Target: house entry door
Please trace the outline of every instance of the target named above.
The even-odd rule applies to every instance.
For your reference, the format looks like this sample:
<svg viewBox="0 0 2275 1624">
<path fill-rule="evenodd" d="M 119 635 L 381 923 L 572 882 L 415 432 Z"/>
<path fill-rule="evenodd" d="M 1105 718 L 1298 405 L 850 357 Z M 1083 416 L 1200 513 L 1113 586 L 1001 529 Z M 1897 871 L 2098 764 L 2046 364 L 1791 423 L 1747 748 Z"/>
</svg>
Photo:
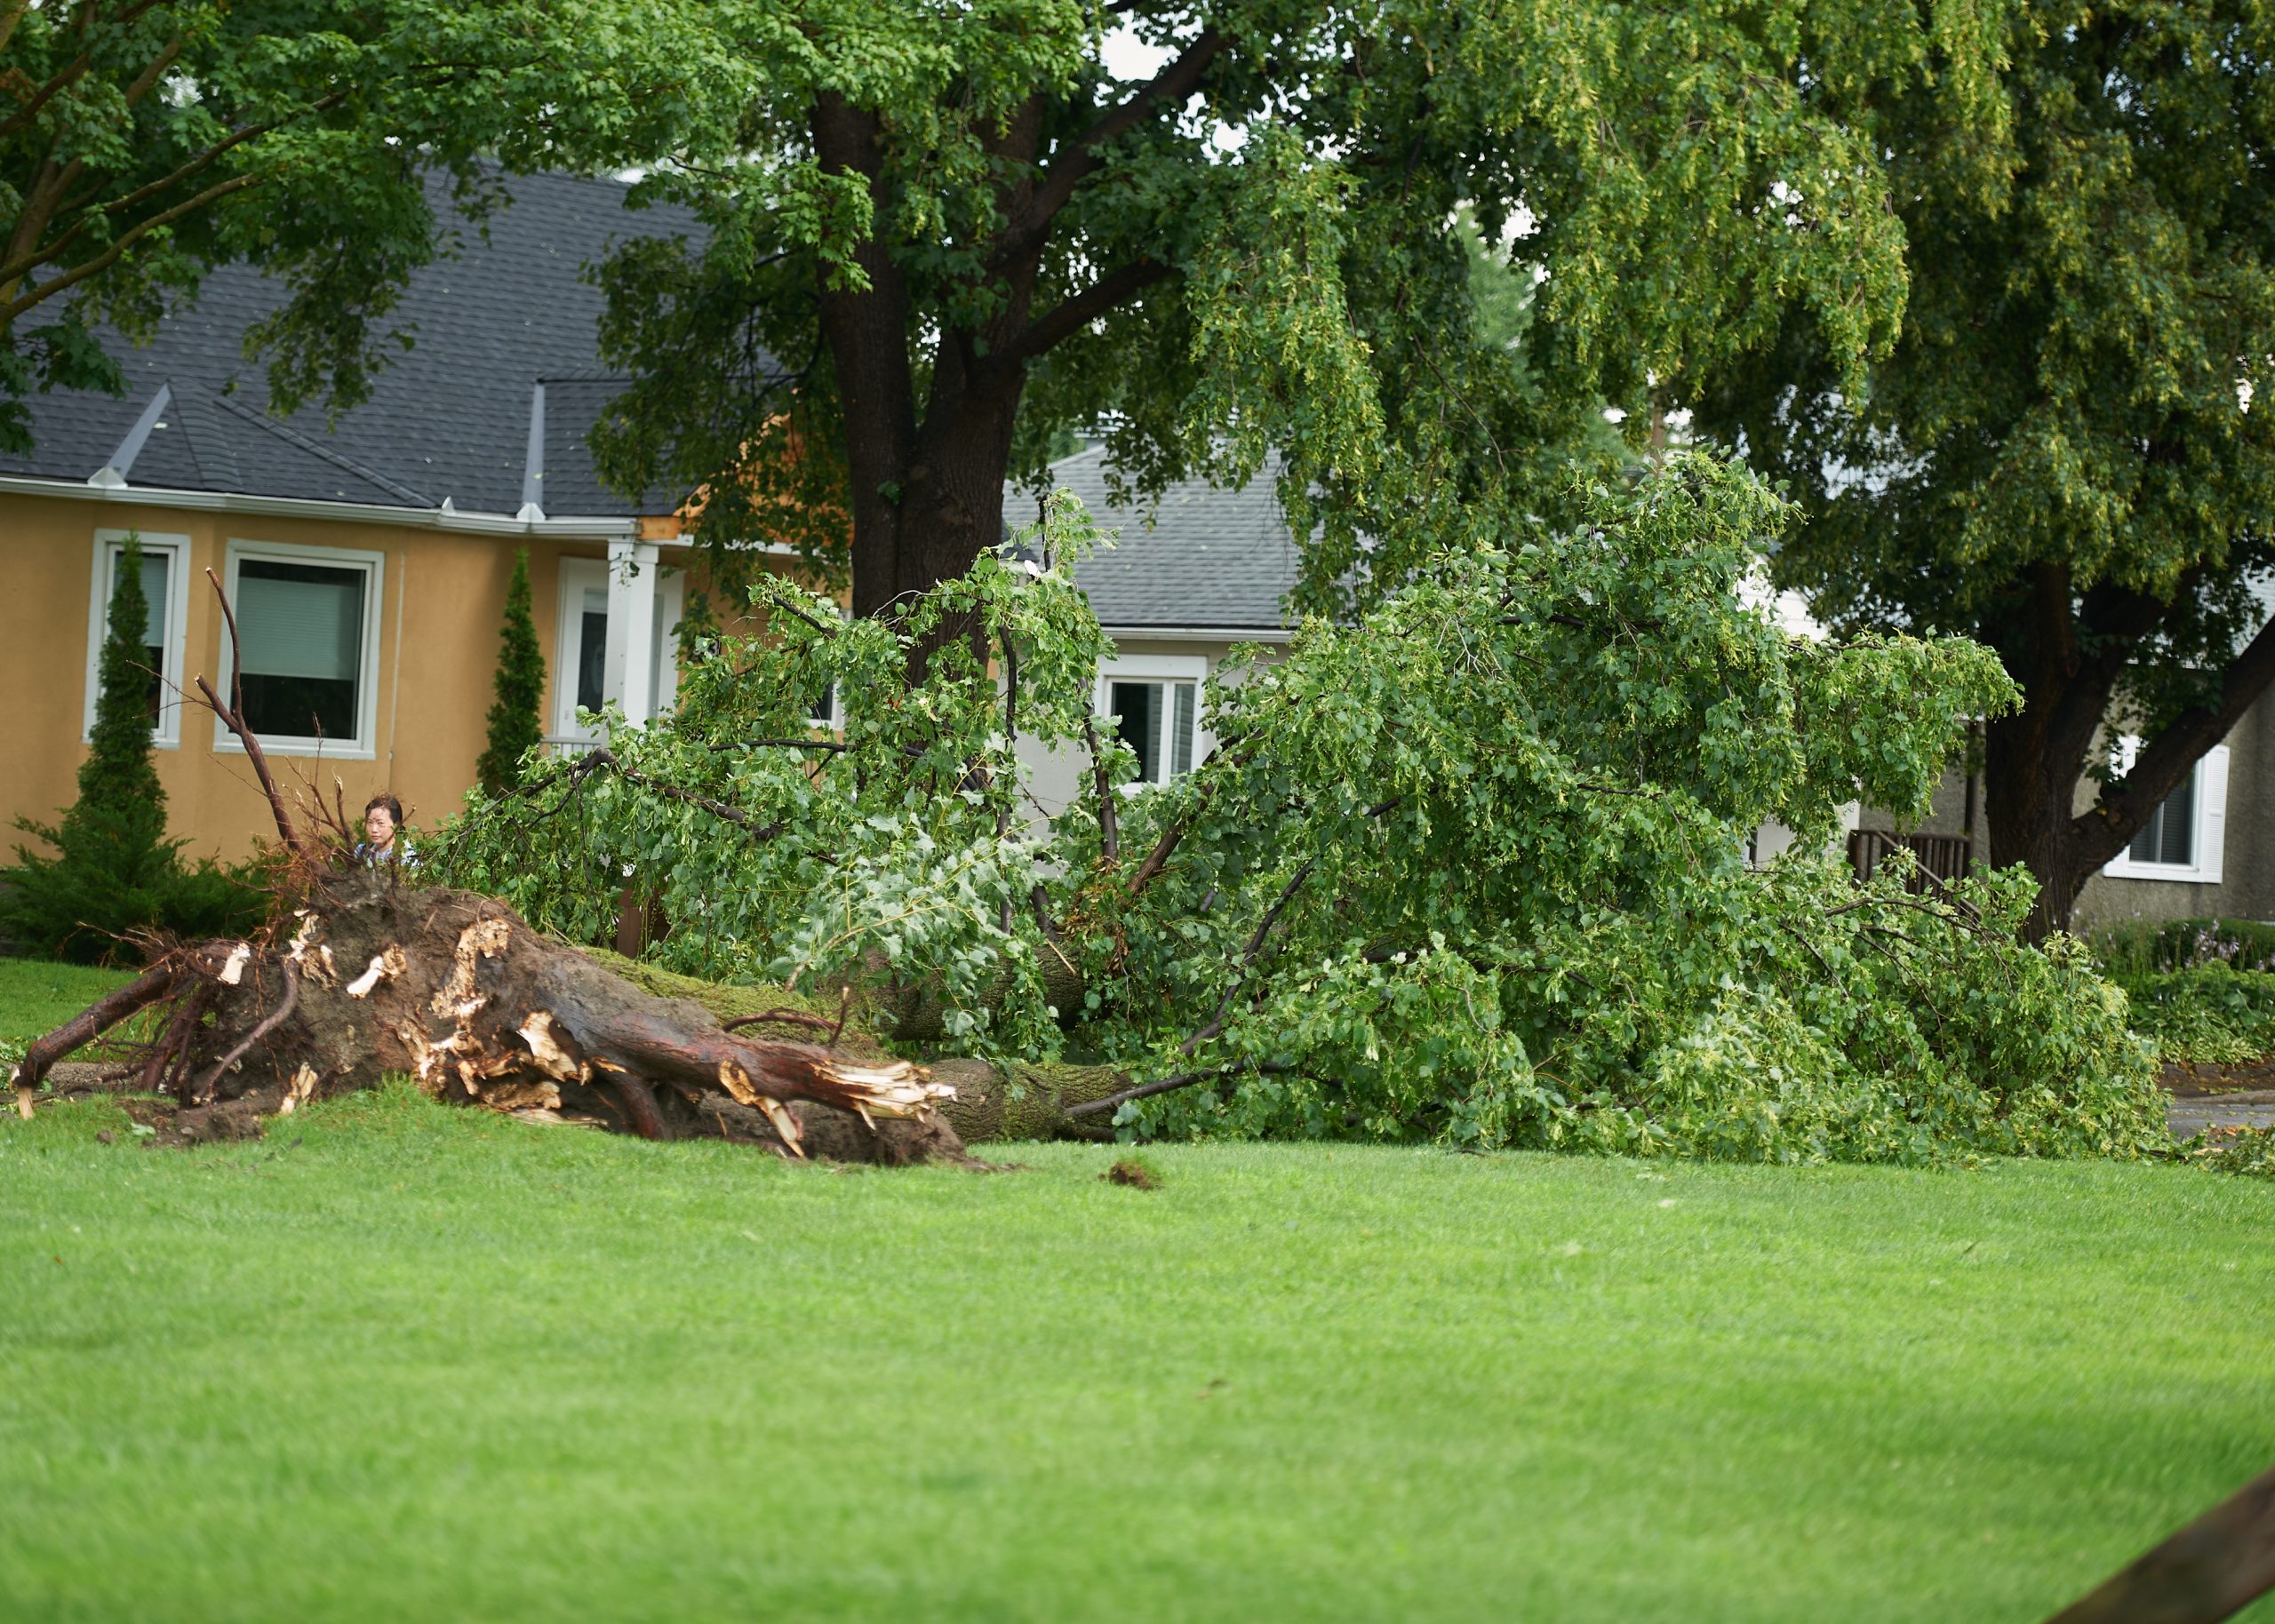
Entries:
<svg viewBox="0 0 2275 1624">
<path fill-rule="evenodd" d="M 554 674 L 554 705 L 549 742 L 568 747 L 600 743 L 603 736 L 597 726 L 579 720 L 579 711 L 598 712 L 608 701 L 621 698 L 620 686 L 610 683 L 607 664 L 610 592 L 607 562 L 598 560 L 563 560 L 559 623 Z M 659 566 L 653 603 L 651 691 L 659 714 L 671 706 L 676 689 L 676 640 L 684 597 L 684 573 L 675 569 Z"/>
</svg>

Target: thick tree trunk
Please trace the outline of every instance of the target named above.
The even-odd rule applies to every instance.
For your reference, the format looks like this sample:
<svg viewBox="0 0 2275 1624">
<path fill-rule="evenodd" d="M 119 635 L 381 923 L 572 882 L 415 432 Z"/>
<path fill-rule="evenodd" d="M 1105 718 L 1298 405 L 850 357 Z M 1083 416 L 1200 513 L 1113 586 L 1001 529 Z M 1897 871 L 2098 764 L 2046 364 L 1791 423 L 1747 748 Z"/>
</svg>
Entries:
<svg viewBox="0 0 2275 1624">
<path fill-rule="evenodd" d="M 2025 929 L 2032 941 L 2068 927 L 2077 896 L 2102 860 L 2088 855 L 2079 839 L 2072 803 L 2089 753 L 2103 734 L 2112 695 L 2126 658 L 2122 640 L 2138 633 L 2104 630 L 2090 653 L 2080 648 L 2079 604 L 2066 566 L 2042 565 L 2020 586 L 2015 611 L 1996 646 L 2024 695 L 2019 712 L 1990 720 L 1985 728 L 1985 807 L 1993 865 L 2025 864 L 2039 880 L 2040 893 Z M 2126 606 L 2137 618 L 2139 605 Z"/>
<path fill-rule="evenodd" d="M 2075 811 L 2077 791 L 2092 754 L 2117 719 L 2111 711 L 2127 670 L 2174 605 L 2104 585 L 2075 593 L 2067 569 L 2049 564 L 2019 585 L 1992 640 L 2024 696 L 2019 713 L 1992 720 L 1986 727 L 1985 802 L 1993 864 L 2024 864 L 2040 880 L 2040 896 L 2027 926 L 2032 940 L 2069 927 L 2076 901 L 2087 882 L 2139 832 L 2159 806 L 2275 681 L 2275 620 L 2264 626 L 2219 674 L 2210 700 L 2183 711 L 2143 744 L 2125 777 L 2104 786 L 2083 812 Z"/>
<path fill-rule="evenodd" d="M 1049 112 L 1048 93 L 1039 91 L 1010 112 L 985 146 L 1000 175 L 996 200 L 1001 222 L 968 293 L 990 314 L 970 326 L 945 326 L 919 338 L 934 313 L 920 310 L 891 250 L 900 227 L 886 170 L 886 132 L 879 115 L 833 92 L 816 100 L 810 119 L 816 156 L 826 171 L 863 181 L 872 206 L 871 231 L 854 253 L 867 286 L 834 286 L 826 272 L 819 291 L 820 322 L 837 379 L 852 511 L 852 609 L 857 617 L 882 617 L 967 569 L 982 551 L 999 543 L 1013 430 L 1029 362 L 1172 273 L 1169 265 L 1145 257 L 1112 267 L 1038 315 L 1034 299 L 1057 216 L 1118 138 L 1188 100 L 1229 44 L 1225 36 L 1206 28 L 1146 84 L 1100 115 L 1038 166 Z M 930 382 L 919 415 L 911 346 L 922 340 L 933 346 Z M 946 627 L 931 647 L 954 640 L 960 628 Z"/>
<path fill-rule="evenodd" d="M 2079 866 L 2071 808 L 2083 762 L 2082 752 L 2063 760 L 2048 747 L 2040 719 L 2028 712 L 1989 721 L 1985 732 L 1984 808 L 1992 866 L 2025 865 L 2037 879 L 2040 890 L 2026 930 L 2033 941 L 2068 927 L 2075 901 L 2092 871 Z"/>
</svg>

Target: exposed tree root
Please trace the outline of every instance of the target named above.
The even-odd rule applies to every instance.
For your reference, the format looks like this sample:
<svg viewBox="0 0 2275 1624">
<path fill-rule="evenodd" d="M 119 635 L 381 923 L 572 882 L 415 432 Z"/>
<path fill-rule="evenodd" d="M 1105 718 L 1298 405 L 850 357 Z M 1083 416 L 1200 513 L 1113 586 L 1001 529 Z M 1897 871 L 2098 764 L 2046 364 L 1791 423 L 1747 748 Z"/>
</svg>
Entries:
<svg viewBox="0 0 2275 1624">
<path fill-rule="evenodd" d="M 726 1030 L 700 1002 L 646 992 L 594 957 L 538 935 L 499 901 L 466 892 L 400 886 L 388 875 L 349 874 L 319 881 L 288 920 L 291 942 L 215 942 L 169 953 L 147 974 L 37 1042 L 13 1077 L 22 1111 L 54 1062 L 140 1010 L 172 1003 L 164 1034 L 141 1062 L 142 1076 L 196 1077 L 181 1104 L 208 1112 L 244 1101 L 232 1117 L 289 1111 L 303 1101 L 375 1087 L 389 1073 L 407 1073 L 434 1097 L 544 1121 L 596 1123 L 655 1139 L 708 1136 L 761 1142 L 790 1155 L 897 1162 L 962 1155 L 962 1142 L 939 1111 L 954 1089 L 908 1062 Z"/>
</svg>

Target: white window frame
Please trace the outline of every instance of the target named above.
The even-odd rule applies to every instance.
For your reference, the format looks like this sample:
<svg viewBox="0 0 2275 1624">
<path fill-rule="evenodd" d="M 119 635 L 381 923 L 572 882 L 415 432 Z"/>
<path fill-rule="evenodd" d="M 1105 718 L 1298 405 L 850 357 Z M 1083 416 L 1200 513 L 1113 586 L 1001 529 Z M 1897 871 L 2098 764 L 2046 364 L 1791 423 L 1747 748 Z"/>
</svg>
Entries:
<svg viewBox="0 0 2275 1624">
<path fill-rule="evenodd" d="M 587 590 L 608 591 L 610 565 L 606 559 L 565 557 L 561 560 L 552 681 L 553 692 L 551 739 L 577 744 L 603 742 L 599 732 L 579 726 L 575 674 L 582 652 L 583 596 Z M 683 618 L 686 572 L 680 565 L 657 564 L 651 678 L 651 703 L 655 715 L 665 715 L 675 704 L 679 673 L 676 657 L 679 627 Z M 618 696 L 608 694 L 604 670 L 603 704 Z"/>
<path fill-rule="evenodd" d="M 2224 804 L 2230 757 L 2228 745 L 2213 746 L 2195 766 L 2194 825 L 2191 832 L 2191 862 L 2186 864 L 2142 862 L 2131 857 L 2130 843 L 2103 867 L 2103 873 L 2109 878 L 2202 884 L 2221 884 L 2223 867 Z M 2120 774 L 2130 771 L 2142 741 L 2128 735 L 2119 740 L 2117 766 Z"/>
<path fill-rule="evenodd" d="M 224 585 L 233 609 L 238 601 L 240 565 L 248 560 L 364 570 L 366 581 L 358 669 L 357 728 L 353 738 L 260 735 L 261 748 L 268 755 L 368 760 L 376 759 L 380 625 L 384 600 L 384 552 L 272 542 L 230 537 L 227 544 Z M 220 665 L 214 680 L 217 690 L 226 689 L 232 666 L 233 653 L 226 623 L 221 628 Z M 217 718 L 213 740 L 216 753 L 243 753 L 243 745 Z"/>
<path fill-rule="evenodd" d="M 160 712 L 151 739 L 156 747 L 178 750 L 180 744 L 188 591 L 186 579 L 191 541 L 188 535 L 101 528 L 94 533 L 83 741 L 91 740 L 100 689 L 100 651 L 108 633 L 108 614 L 114 581 L 113 557 L 130 535 L 139 536 L 144 553 L 168 553 L 168 601 L 162 612 L 163 631 Z"/>
<path fill-rule="evenodd" d="M 1206 725 L 1204 713 L 1205 687 L 1210 664 L 1205 656 L 1148 656 L 1114 657 L 1101 660 L 1094 687 L 1093 711 L 1100 719 L 1110 717 L 1111 687 L 1114 681 L 1190 682 L 1195 684 L 1195 700 L 1193 767 L 1197 768 L 1213 747 L 1214 738 Z M 1125 793 L 1135 793 L 1172 781 L 1168 776 L 1154 779 L 1134 781 L 1120 786 Z M 1174 748 L 1164 748 L 1160 770 L 1168 775 Z"/>
<path fill-rule="evenodd" d="M 566 741 L 599 742 L 599 733 L 579 726 L 576 685 L 577 668 L 581 657 L 583 599 L 586 590 L 607 591 L 609 565 L 606 560 L 564 557 L 560 561 L 560 579 L 554 676 L 553 736 Z M 603 705 L 606 700 L 606 674 L 603 669 Z"/>
<path fill-rule="evenodd" d="M 651 696 L 652 717 L 662 717 L 675 709 L 679 677 L 677 657 L 680 626 L 683 619 L 687 572 L 683 565 L 659 563 L 655 597 Z"/>
</svg>

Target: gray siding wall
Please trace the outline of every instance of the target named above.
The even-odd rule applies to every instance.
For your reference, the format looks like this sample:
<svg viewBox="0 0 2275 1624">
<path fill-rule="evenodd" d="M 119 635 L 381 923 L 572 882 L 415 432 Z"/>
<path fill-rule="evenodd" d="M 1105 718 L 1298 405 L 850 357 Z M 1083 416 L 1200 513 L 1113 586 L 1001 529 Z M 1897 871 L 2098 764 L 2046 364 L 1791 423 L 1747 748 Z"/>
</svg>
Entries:
<svg viewBox="0 0 2275 1624">
<path fill-rule="evenodd" d="M 2072 918 L 2080 929 L 2130 919 L 2161 919 L 2207 916 L 2275 920 L 2275 700 L 2262 698 L 2223 740 L 2230 751 L 2221 879 L 2216 884 L 2097 876 L 2087 882 Z M 1902 826 L 1909 832 L 1944 834 L 1971 833 L 1978 863 L 1989 858 L 1989 832 L 1979 781 L 1976 786 L 1973 827 L 1968 828 L 1966 782 L 1953 772 L 1939 784 L 1929 816 Z M 1898 822 L 1885 809 L 1867 807 L 1860 816 L 1860 827 L 1894 831 Z M 2081 782 L 2076 804 L 2080 812 L 2092 804 L 2095 785 Z"/>
<path fill-rule="evenodd" d="M 1090 752 L 1080 747 L 1049 751 L 1023 737 L 1017 749 L 1032 773 L 1030 814 L 1037 820 L 1059 815 L 1069 804 L 1090 795 Z M 1209 675 L 1216 675 L 1239 639 L 1215 640 L 1156 639 L 1130 636 L 1116 639 L 1115 657 L 1138 659 L 1153 657 L 1201 657 Z M 1216 738 L 1205 707 L 1197 719 L 1194 759 L 1196 764 L 1214 750 Z"/>
<path fill-rule="evenodd" d="M 2271 699 L 2264 697 L 2252 707 L 2223 741 L 2230 750 L 2221 877 L 2219 883 L 2189 883 L 2100 876 L 2088 882 L 2079 898 L 2073 918 L 2081 927 L 2133 919 L 2158 920 L 2203 916 L 2275 919 L 2275 864 L 2268 860 L 2275 849 L 2275 738 L 2271 736 Z M 2082 786 L 2081 806 L 2090 804 L 2090 786 Z"/>
</svg>

